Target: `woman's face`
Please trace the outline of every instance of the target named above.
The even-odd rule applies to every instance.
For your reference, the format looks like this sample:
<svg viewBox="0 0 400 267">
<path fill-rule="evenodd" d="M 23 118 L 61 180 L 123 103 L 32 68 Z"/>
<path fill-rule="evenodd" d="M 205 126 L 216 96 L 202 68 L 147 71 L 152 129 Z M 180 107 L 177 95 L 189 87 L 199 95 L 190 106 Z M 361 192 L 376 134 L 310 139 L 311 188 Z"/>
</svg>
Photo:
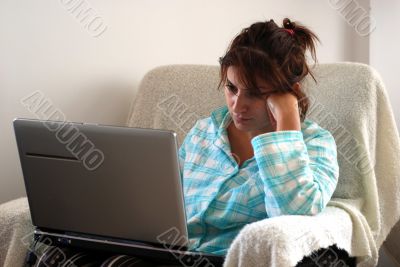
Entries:
<svg viewBox="0 0 400 267">
<path fill-rule="evenodd" d="M 265 95 L 260 96 L 253 93 L 249 90 L 241 85 L 238 81 L 234 65 L 227 68 L 227 79 L 224 86 L 224 91 L 226 103 L 236 128 L 242 131 L 248 132 L 261 130 L 266 131 L 271 128 L 271 123 L 269 122 L 267 101 L 266 101 L 268 94 L 271 90 L 267 83 L 260 80 L 256 81 L 259 88 Z"/>
</svg>

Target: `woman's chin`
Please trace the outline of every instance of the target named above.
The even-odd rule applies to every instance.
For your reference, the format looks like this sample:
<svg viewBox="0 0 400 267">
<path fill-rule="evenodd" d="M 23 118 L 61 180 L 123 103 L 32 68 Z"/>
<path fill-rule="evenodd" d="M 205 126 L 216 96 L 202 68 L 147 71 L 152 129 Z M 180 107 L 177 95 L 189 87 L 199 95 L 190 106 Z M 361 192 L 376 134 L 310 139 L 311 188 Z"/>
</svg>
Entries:
<svg viewBox="0 0 400 267">
<path fill-rule="evenodd" d="M 243 131 L 251 131 L 253 128 L 251 124 L 242 123 L 240 122 L 234 121 L 234 124 L 237 129 Z"/>
</svg>

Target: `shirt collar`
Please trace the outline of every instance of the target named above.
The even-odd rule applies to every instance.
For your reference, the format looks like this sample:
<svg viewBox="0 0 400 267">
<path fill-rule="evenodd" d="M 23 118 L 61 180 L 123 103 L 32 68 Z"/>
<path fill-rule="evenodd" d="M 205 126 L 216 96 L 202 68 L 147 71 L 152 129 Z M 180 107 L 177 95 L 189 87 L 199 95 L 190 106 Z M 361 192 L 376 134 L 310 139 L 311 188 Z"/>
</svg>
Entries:
<svg viewBox="0 0 400 267">
<path fill-rule="evenodd" d="M 223 106 L 218 108 L 211 113 L 211 119 L 214 125 L 218 130 L 218 134 L 222 134 L 220 133 L 227 128 L 232 119 L 230 115 L 229 111 L 226 105 Z"/>
<path fill-rule="evenodd" d="M 222 149 L 225 153 L 229 155 L 230 151 L 230 149 L 228 137 L 227 128 L 232 120 L 228 109 L 226 105 L 223 106 L 215 110 L 211 113 L 211 119 L 214 125 L 217 130 L 214 142 L 215 145 Z"/>
</svg>

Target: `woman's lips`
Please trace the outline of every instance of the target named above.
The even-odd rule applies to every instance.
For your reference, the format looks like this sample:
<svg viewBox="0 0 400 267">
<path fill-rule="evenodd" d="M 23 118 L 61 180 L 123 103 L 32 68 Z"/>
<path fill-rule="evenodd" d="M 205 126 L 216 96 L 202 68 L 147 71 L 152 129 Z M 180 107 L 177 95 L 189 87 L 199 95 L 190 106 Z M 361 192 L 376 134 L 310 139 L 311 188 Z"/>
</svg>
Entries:
<svg viewBox="0 0 400 267">
<path fill-rule="evenodd" d="M 235 121 L 240 122 L 238 123 L 246 122 L 252 119 L 250 118 L 246 118 L 235 116 L 234 117 Z"/>
</svg>

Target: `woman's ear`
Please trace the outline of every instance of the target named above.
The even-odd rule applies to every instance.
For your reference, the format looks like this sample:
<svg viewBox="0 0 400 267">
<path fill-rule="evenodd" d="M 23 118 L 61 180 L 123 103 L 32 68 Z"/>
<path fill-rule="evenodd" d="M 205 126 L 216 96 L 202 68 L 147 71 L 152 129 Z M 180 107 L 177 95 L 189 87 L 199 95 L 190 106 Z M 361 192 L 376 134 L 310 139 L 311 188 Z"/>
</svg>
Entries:
<svg viewBox="0 0 400 267">
<path fill-rule="evenodd" d="M 301 87 L 299 82 L 297 82 L 293 84 L 292 89 L 297 92 L 301 90 Z"/>
</svg>

